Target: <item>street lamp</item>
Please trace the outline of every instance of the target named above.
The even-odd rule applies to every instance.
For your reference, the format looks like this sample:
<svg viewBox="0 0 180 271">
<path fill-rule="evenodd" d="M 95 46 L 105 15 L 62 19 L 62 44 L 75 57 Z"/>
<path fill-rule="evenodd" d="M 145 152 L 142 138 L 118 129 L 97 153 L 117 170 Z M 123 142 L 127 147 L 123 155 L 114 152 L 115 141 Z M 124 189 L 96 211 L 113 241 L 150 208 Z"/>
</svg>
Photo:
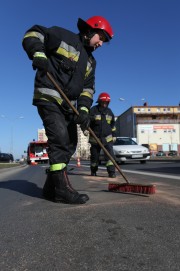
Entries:
<svg viewBox="0 0 180 271">
<path fill-rule="evenodd" d="M 122 97 L 120 97 L 119 100 L 122 101 L 126 101 L 126 99 Z M 139 100 L 144 101 L 145 101 L 145 98 L 142 98 Z M 132 105 L 131 104 L 131 106 L 132 106 Z"/>
<path fill-rule="evenodd" d="M 24 119 L 24 117 L 22 116 L 18 116 L 14 118 L 9 118 L 4 115 L 1 115 L 1 118 L 8 119 L 6 120 L 10 121 L 11 125 L 11 131 L 10 135 L 11 133 L 10 146 L 10 152 L 13 156 L 13 150 L 14 152 L 13 147 L 13 125 L 16 120 L 20 119 Z"/>
</svg>

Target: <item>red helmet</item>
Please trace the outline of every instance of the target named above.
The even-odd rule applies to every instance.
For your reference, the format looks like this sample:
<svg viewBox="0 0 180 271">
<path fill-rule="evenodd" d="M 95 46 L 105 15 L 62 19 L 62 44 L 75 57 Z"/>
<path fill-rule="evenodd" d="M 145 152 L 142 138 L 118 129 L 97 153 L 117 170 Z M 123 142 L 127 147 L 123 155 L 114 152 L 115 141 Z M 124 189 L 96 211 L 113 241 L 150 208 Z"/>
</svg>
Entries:
<svg viewBox="0 0 180 271">
<path fill-rule="evenodd" d="M 85 33 L 89 30 L 95 29 L 99 29 L 103 31 L 105 33 L 106 37 L 106 42 L 113 38 L 114 33 L 113 32 L 112 28 L 110 24 L 104 17 L 100 16 L 94 16 L 85 21 L 80 18 L 79 17 L 78 22 L 77 24 L 78 28 L 81 33 Z"/>
<path fill-rule="evenodd" d="M 100 94 L 97 101 L 98 103 L 102 101 L 105 102 L 110 102 L 111 99 L 109 94 L 104 92 Z"/>
</svg>

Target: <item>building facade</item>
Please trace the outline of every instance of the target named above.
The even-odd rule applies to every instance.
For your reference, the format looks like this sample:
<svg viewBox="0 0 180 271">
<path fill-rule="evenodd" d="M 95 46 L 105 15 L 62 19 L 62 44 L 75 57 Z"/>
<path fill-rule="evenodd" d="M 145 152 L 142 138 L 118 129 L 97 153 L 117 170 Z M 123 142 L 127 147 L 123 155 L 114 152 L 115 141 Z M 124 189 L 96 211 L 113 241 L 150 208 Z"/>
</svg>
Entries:
<svg viewBox="0 0 180 271">
<path fill-rule="evenodd" d="M 45 131 L 45 130 L 43 127 L 42 129 L 38 129 L 38 139 L 36 140 L 41 141 L 47 141 L 47 137 Z"/>
<path fill-rule="evenodd" d="M 88 136 L 84 136 L 84 135 L 80 127 L 80 125 L 77 125 L 78 138 L 78 142 L 75 154 L 74 153 L 75 158 L 78 157 L 82 158 L 83 159 L 89 159 L 90 157 L 90 148 L 89 137 L 89 133 Z"/>
<path fill-rule="evenodd" d="M 117 134 L 119 136 L 126 136 L 136 138 L 139 144 L 147 145 L 151 151 L 156 153 L 157 151 L 162 150 L 166 152 L 173 150 L 180 152 L 180 106 L 148 106 L 146 102 L 143 106 L 132 106 L 117 118 L 116 124 Z"/>
</svg>

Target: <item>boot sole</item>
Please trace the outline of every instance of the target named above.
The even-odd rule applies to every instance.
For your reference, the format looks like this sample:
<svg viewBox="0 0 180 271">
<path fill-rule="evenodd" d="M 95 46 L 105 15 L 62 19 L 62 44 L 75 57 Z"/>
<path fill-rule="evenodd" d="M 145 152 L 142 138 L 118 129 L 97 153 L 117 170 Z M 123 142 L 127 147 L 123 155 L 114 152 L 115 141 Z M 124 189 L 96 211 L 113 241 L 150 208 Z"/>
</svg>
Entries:
<svg viewBox="0 0 180 271">
<path fill-rule="evenodd" d="M 58 203 L 73 204 L 84 204 L 90 199 L 88 198 L 85 200 L 71 202 L 63 198 L 57 198 L 59 199 L 54 199 L 54 202 Z"/>
<path fill-rule="evenodd" d="M 43 195 L 43 198 L 46 200 L 57 203 L 73 204 L 85 204 L 89 199 L 88 197 L 86 200 L 77 202 L 75 201 L 76 202 L 71 202 L 63 198 L 60 198 L 56 199 L 53 197 L 48 197 Z"/>
</svg>

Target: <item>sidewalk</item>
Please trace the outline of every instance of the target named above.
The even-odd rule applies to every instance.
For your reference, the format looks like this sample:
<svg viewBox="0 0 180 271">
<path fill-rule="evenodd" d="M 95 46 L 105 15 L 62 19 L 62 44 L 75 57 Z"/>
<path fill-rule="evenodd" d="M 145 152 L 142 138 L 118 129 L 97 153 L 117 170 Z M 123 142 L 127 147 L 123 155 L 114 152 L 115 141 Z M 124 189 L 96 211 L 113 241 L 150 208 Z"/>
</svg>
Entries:
<svg viewBox="0 0 180 271">
<path fill-rule="evenodd" d="M 170 162 L 174 162 L 175 161 L 180 162 L 180 156 L 171 157 L 169 156 L 164 157 L 166 156 L 159 157 L 155 156 L 151 156 L 149 160 L 147 161 L 159 161 Z"/>
</svg>

